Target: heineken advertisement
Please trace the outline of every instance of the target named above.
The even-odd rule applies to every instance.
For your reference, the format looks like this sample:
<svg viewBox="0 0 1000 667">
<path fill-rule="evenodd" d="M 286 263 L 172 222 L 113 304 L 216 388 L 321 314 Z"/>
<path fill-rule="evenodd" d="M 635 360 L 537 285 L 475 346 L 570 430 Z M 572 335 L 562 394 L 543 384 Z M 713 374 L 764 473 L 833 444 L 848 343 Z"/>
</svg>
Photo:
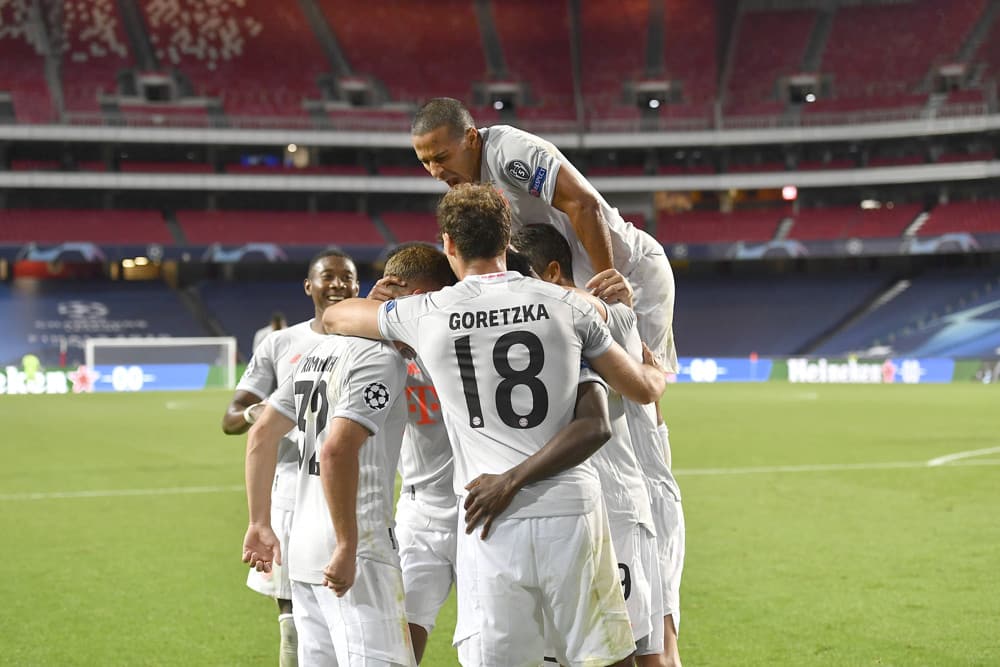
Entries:
<svg viewBox="0 0 1000 667">
<path fill-rule="evenodd" d="M 955 360 L 943 358 L 901 358 L 877 360 L 798 357 L 788 358 L 718 358 L 701 357 L 679 359 L 680 370 L 674 381 L 686 383 L 751 382 L 783 381 L 808 384 L 908 384 L 943 383 L 968 380 L 994 382 L 1000 367 L 995 362 Z"/>
</svg>

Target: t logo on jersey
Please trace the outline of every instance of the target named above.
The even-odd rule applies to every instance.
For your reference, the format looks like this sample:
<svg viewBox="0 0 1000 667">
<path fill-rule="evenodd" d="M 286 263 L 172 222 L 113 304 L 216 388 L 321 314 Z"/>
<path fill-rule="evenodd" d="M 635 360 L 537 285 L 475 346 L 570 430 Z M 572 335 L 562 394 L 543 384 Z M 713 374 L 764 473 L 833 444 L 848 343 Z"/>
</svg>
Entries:
<svg viewBox="0 0 1000 667">
<path fill-rule="evenodd" d="M 430 385 L 425 385 L 421 386 L 410 386 L 406 387 L 406 394 L 409 413 L 418 415 L 416 425 L 425 425 L 439 422 L 441 420 L 433 414 L 436 412 L 440 414 L 440 406 L 435 388 Z"/>
</svg>

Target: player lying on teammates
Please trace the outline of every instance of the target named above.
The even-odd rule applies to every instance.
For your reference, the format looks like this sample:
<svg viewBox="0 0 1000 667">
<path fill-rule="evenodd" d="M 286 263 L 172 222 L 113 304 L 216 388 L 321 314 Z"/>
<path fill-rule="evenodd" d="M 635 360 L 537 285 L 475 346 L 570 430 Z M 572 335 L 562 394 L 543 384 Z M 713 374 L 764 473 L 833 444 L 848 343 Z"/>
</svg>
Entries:
<svg viewBox="0 0 1000 667">
<path fill-rule="evenodd" d="M 679 623 L 679 589 L 684 556 L 684 527 L 679 488 L 670 471 L 656 423 L 656 414 L 646 406 L 612 395 L 610 410 L 614 437 L 592 460 L 599 470 L 627 602 L 632 602 L 643 575 L 648 577 L 654 621 L 651 638 L 637 642 L 637 663 L 643 667 L 661 665 L 680 666 L 677 642 Z M 514 236 L 513 245 L 527 255 L 534 271 L 547 282 L 573 288 L 572 256 L 567 242 L 554 227 L 544 225 L 526 225 Z M 634 315 L 626 303 L 604 306 L 595 299 L 595 307 L 604 314 L 613 338 L 636 358 L 642 354 Z M 637 626 L 639 603 L 629 605 L 634 632 Z M 631 542 L 639 545 L 639 558 L 629 558 Z M 636 535 L 626 535 L 625 526 L 635 526 Z M 655 528 L 655 539 L 643 528 Z"/>
<path fill-rule="evenodd" d="M 314 317 L 290 327 L 273 331 L 256 347 L 223 418 L 223 431 L 229 435 L 244 434 L 264 410 L 263 402 L 276 388 L 290 377 L 298 359 L 325 338 L 321 320 L 324 309 L 330 304 L 358 295 L 359 287 L 356 268 L 352 259 L 341 250 L 332 248 L 315 255 L 310 262 L 303 288 L 314 304 Z M 271 524 L 286 554 L 295 501 L 295 490 L 298 467 L 298 447 L 293 430 L 280 440 L 274 477 L 271 510 Z M 280 646 L 278 663 L 282 667 L 293 667 L 296 663 L 297 641 L 292 611 L 291 586 L 286 568 L 279 567 L 270 572 L 259 572 L 251 568 L 246 582 L 249 588 L 276 599 L 279 609 Z"/>
<path fill-rule="evenodd" d="M 460 283 L 437 292 L 380 303 L 352 298 L 327 310 L 323 319 L 328 331 L 401 341 L 416 351 L 434 380 L 454 453 L 456 493 L 461 497 L 460 524 L 470 489 L 482 476 L 503 473 L 538 452 L 573 417 L 582 357 L 618 390 L 643 404 L 657 399 L 665 385 L 664 371 L 653 364 L 639 365 L 616 344 L 591 305 L 573 293 L 505 270 L 505 250 L 510 240 L 510 209 L 502 195 L 489 185 L 461 185 L 444 196 L 437 211 L 445 253 Z M 458 543 L 458 622 L 455 639 L 462 665 L 505 665 L 538 664 L 544 658 L 546 625 L 558 660 L 567 665 L 628 664 L 635 649 L 595 472 L 571 460 L 557 475 L 523 486 L 502 515 L 493 519 L 486 538 L 460 532 Z"/>
<path fill-rule="evenodd" d="M 477 129 L 469 111 L 459 101 L 449 98 L 434 98 L 417 111 L 411 125 L 411 140 L 417 157 L 432 176 L 452 188 L 463 183 L 491 183 L 502 191 L 509 203 L 515 231 L 525 224 L 542 223 L 554 226 L 570 243 L 574 267 L 574 283 L 584 285 L 609 303 L 622 299 L 621 287 L 634 288 L 634 304 L 640 336 L 670 372 L 677 372 L 672 326 L 675 287 L 673 273 L 662 247 L 656 240 L 624 219 L 552 143 L 514 127 L 501 125 Z M 631 281 L 631 287 L 616 280 L 610 269 L 616 269 Z"/>
</svg>

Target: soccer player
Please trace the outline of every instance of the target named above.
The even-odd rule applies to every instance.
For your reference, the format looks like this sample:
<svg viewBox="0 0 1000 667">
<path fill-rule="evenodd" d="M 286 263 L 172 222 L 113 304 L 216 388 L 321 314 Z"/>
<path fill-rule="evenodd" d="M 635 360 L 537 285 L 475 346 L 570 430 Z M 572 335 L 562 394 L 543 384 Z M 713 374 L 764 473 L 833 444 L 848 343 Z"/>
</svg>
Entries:
<svg viewBox="0 0 1000 667">
<path fill-rule="evenodd" d="M 358 295 L 359 286 L 355 264 L 349 256 L 338 249 L 328 249 L 313 256 L 302 288 L 314 303 L 314 318 L 270 333 L 256 349 L 228 407 L 223 419 L 223 432 L 232 435 L 245 433 L 264 410 L 264 399 L 290 377 L 298 359 L 325 338 L 322 326 L 322 313 L 328 305 Z M 292 430 L 280 443 L 272 497 L 271 524 L 287 554 L 288 539 L 295 502 L 295 488 L 298 469 L 298 447 Z M 280 636 L 279 665 L 289 667 L 296 665 L 296 633 L 292 611 L 291 588 L 286 568 L 279 567 L 270 572 L 260 572 L 250 569 L 247 586 L 260 593 L 274 597 L 278 603 Z"/>
<path fill-rule="evenodd" d="M 415 666 L 403 601 L 403 585 L 392 525 L 392 498 L 406 412 L 402 397 L 406 374 L 404 359 L 389 345 L 377 341 L 341 336 L 328 336 L 300 360 L 291 379 L 273 393 L 263 414 L 250 431 L 247 444 L 246 477 L 250 522 L 244 542 L 243 560 L 263 572 L 282 562 L 281 547 L 267 520 L 270 497 L 269 477 L 273 472 L 279 439 L 293 426 L 299 430 L 299 459 L 295 511 L 287 560 L 299 640 L 299 661 L 303 665 Z"/>
<path fill-rule="evenodd" d="M 438 292 L 385 302 L 353 299 L 328 309 L 323 318 L 328 331 L 401 341 L 415 350 L 435 380 L 455 459 L 455 489 L 468 512 L 469 487 L 514 468 L 538 452 L 574 415 L 582 356 L 615 387 L 639 401 L 649 402 L 658 398 L 666 382 L 661 367 L 637 364 L 614 342 L 592 307 L 575 294 L 505 270 L 505 251 L 510 239 L 510 209 L 502 195 L 491 186 L 466 184 L 452 189 L 437 208 L 445 254 L 461 282 Z M 635 648 L 610 542 L 597 478 L 591 467 L 571 459 L 552 463 L 552 477 L 523 486 L 503 513 L 493 520 L 487 536 L 458 535 L 458 580 L 459 619 L 455 639 L 463 665 L 507 665 L 538 664 L 544 656 L 543 621 L 551 625 L 557 658 L 566 665 L 627 664 Z"/>
<path fill-rule="evenodd" d="M 434 98 L 418 110 L 411 125 L 411 139 L 418 159 L 432 176 L 452 187 L 464 183 L 492 183 L 501 190 L 511 206 L 515 227 L 531 223 L 552 224 L 570 241 L 574 266 L 574 282 L 594 291 L 595 295 L 610 302 L 622 298 L 622 289 L 634 289 L 634 304 L 641 339 L 651 348 L 669 372 L 677 372 L 672 326 L 675 287 L 672 270 L 660 243 L 622 218 L 554 145 L 534 135 L 504 124 L 477 129 L 469 112 L 459 101 L 449 98 Z M 617 269 L 632 285 L 615 280 L 611 269 Z"/>
<path fill-rule="evenodd" d="M 399 470 L 402 480 L 401 491 L 396 511 L 396 532 L 405 593 L 405 606 L 417 663 L 421 661 L 428 637 L 455 581 L 458 510 L 454 488 L 452 451 L 441 413 L 440 401 L 431 378 L 418 357 L 408 362 L 405 393 L 408 416 L 400 457 Z M 455 277 L 445 255 L 429 244 L 413 243 L 397 248 L 388 256 L 384 269 L 385 275 L 397 279 L 382 290 L 378 285 L 368 297 L 379 300 L 434 291 L 455 283 Z M 407 287 L 396 287 L 403 282 Z"/>
<path fill-rule="evenodd" d="M 655 528 L 646 480 L 637 458 L 636 446 L 655 447 L 655 453 L 660 454 L 659 443 L 636 442 L 630 431 L 625 410 L 625 402 L 619 394 L 610 394 L 609 410 L 612 421 L 612 438 L 591 460 L 598 472 L 628 609 L 637 646 L 637 662 L 641 665 L 658 665 L 664 648 L 661 584 Z M 534 223 L 523 227 L 513 238 L 513 245 L 528 257 L 534 271 L 541 279 L 568 289 L 575 289 L 569 244 L 554 227 Z M 634 356 L 641 355 L 641 346 L 635 324 L 635 316 L 627 302 L 606 305 L 598 299 L 593 299 L 595 307 L 607 322 L 613 338 Z"/>
</svg>

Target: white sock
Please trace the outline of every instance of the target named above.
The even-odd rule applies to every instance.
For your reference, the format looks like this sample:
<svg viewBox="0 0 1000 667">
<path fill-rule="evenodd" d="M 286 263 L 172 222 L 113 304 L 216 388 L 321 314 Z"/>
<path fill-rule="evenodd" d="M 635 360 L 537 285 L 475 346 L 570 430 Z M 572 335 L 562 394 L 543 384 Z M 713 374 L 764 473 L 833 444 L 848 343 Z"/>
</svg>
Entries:
<svg viewBox="0 0 1000 667">
<path fill-rule="evenodd" d="M 297 634 L 292 614 L 279 614 L 278 618 L 280 633 L 279 667 L 297 667 Z"/>
<path fill-rule="evenodd" d="M 657 431 L 661 444 L 664 459 L 669 470 L 672 469 L 672 455 L 669 440 L 669 434 L 668 429 L 665 423 L 660 423 L 657 427 Z"/>
</svg>

